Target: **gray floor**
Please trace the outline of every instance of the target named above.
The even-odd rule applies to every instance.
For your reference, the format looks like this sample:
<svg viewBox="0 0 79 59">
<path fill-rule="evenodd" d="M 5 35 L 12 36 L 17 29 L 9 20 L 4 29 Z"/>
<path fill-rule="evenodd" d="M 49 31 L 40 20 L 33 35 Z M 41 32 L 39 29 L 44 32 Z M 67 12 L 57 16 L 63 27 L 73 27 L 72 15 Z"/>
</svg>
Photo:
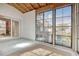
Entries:
<svg viewBox="0 0 79 59">
<path fill-rule="evenodd" d="M 70 49 L 63 48 L 58 46 L 53 47 L 52 45 L 46 43 L 36 42 L 38 41 L 33 41 L 29 39 L 12 39 L 14 40 L 10 40 L 0 41 L 0 54 L 1 56 L 12 55 L 18 55 L 16 52 L 20 53 L 18 52 L 26 50 L 28 51 L 32 46 L 32 49 L 35 45 L 35 47 L 38 46 L 36 47 L 41 46 L 43 47 L 45 45 L 46 46 L 50 46 L 48 48 L 52 50 L 52 49 L 56 49 L 54 50 L 58 49 L 58 51 L 64 50 L 61 52 L 65 51 L 68 53 L 65 54 L 69 53 L 68 54 L 70 53 L 70 55 L 77 55 L 77 53 Z M 68 50 L 69 50 L 70 51 L 68 51 Z M 65 53 L 66 52 L 64 52 L 64 53 Z M 67 50 L 67 51 L 66 51 L 66 50 Z"/>
</svg>

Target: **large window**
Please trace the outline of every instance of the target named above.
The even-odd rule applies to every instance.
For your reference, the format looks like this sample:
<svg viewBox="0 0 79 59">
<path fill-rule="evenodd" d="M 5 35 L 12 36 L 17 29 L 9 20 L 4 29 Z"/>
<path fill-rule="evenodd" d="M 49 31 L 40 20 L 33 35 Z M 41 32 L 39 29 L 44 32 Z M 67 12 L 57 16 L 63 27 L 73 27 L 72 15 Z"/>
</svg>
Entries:
<svg viewBox="0 0 79 59">
<path fill-rule="evenodd" d="M 52 43 L 52 11 L 50 11 L 52 10 L 41 13 L 37 14 L 37 19 L 36 22 L 37 20 L 36 25 L 37 23 L 36 30 L 36 39 L 42 41 Z"/>
<path fill-rule="evenodd" d="M 37 16 L 36 25 L 36 39 L 41 41 L 42 40 L 43 41 L 44 40 L 43 31 L 44 30 L 43 25 L 43 13 L 39 13 Z"/>
<path fill-rule="evenodd" d="M 45 38 L 47 41 L 48 42 L 52 43 L 52 25 L 53 27 L 52 20 L 52 11 L 46 11 L 48 12 L 44 12 L 44 34 Z"/>
<path fill-rule="evenodd" d="M 0 37 L 9 36 L 11 36 L 11 21 L 9 20 L 2 20 L 1 18 L 0 23 Z"/>
<path fill-rule="evenodd" d="M 71 6 L 67 6 L 65 7 L 59 8 L 45 12 L 37 14 L 37 18 L 36 22 L 37 20 L 36 25 L 37 25 L 36 30 L 37 30 L 36 33 L 36 38 L 37 40 L 41 40 L 44 41 L 44 40 L 48 42 L 48 41 L 52 42 L 53 40 L 53 44 L 55 41 L 55 44 L 61 45 L 69 47 L 71 47 L 71 27 L 72 29 L 71 22 Z"/>
<path fill-rule="evenodd" d="M 14 20 L 9 19 L 2 17 L 0 17 L 0 38 L 11 37 L 19 37 L 19 22 Z M 1 40 L 2 40 L 2 39 L 1 38 Z"/>
<path fill-rule="evenodd" d="M 56 44 L 61 45 L 68 46 L 66 47 L 71 47 L 71 6 L 67 6 L 69 7 L 59 8 L 61 9 L 56 9 Z"/>
</svg>

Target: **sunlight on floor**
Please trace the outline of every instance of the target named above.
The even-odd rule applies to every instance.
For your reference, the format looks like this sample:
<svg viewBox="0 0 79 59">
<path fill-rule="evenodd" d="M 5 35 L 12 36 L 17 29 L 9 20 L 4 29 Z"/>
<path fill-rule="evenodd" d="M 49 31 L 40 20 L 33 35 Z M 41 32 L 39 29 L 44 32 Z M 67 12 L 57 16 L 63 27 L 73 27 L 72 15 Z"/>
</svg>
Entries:
<svg viewBox="0 0 79 59">
<path fill-rule="evenodd" d="M 13 47 L 18 48 L 20 48 L 27 47 L 33 44 L 29 43 L 20 43 L 18 44 L 17 44 Z"/>
</svg>

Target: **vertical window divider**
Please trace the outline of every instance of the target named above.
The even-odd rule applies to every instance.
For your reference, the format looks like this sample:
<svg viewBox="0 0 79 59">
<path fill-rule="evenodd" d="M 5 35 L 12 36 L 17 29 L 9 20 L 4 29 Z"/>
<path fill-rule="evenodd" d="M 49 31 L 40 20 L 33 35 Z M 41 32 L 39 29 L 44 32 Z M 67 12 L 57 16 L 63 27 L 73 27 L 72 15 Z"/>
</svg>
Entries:
<svg viewBox="0 0 79 59">
<path fill-rule="evenodd" d="M 55 42 L 56 34 L 56 10 L 54 8 L 52 11 L 52 43 L 54 47 L 56 40 Z"/>
<path fill-rule="evenodd" d="M 72 28 L 70 28 L 71 26 L 68 25 L 68 26 L 66 26 L 64 25 L 65 23 L 64 23 L 65 21 L 64 20 L 66 17 L 71 17 L 71 15 L 67 14 L 66 16 L 64 14 L 65 11 L 64 11 L 64 7 L 60 9 L 62 11 L 58 11 L 58 12 L 61 12 L 61 15 L 60 18 L 61 18 L 61 26 L 58 26 L 58 27 L 61 27 L 61 32 L 58 32 L 62 34 L 59 34 L 60 36 L 63 36 L 62 39 L 60 39 L 62 41 L 59 43 L 58 44 L 56 43 L 57 45 L 66 46 L 63 44 L 67 42 L 64 42 L 62 39 L 65 39 L 65 40 L 70 40 L 70 41 L 67 41 L 69 43 L 69 46 L 67 46 L 67 47 L 71 48 L 71 46 L 70 45 L 72 45 L 71 42 L 72 39 L 69 37 L 69 35 L 65 35 L 69 33 L 71 35 L 71 32 L 69 32 L 67 33 L 67 31 L 65 31 L 66 29 L 63 29 L 67 27 L 67 29 L 69 29 L 71 31 L 70 29 Z M 70 19 L 72 21 L 72 19 L 69 18 L 67 18 Z M 69 8 L 71 8 L 70 6 Z M 66 24 L 68 24 L 67 22 Z M 68 8 L 67 11 L 68 11 Z M 56 36 L 57 36 L 57 33 Z M 67 21 L 67 19 L 66 20 Z M 70 23 L 71 24 L 71 22 Z M 70 9 L 69 9 L 70 10 Z M 71 13 L 71 12 L 70 12 Z M 57 26 L 56 26 L 57 27 Z M 62 33 L 61 32 L 62 32 Z M 66 32 L 66 33 L 65 32 Z"/>
<path fill-rule="evenodd" d="M 44 11 L 43 14 L 43 38 L 44 36 L 44 31 L 45 33 L 44 24 Z"/>
<path fill-rule="evenodd" d="M 62 36 L 64 31 L 63 30 L 64 25 L 63 24 L 64 20 L 63 19 L 64 18 L 63 15 L 63 7 L 62 9 Z M 65 46 L 63 44 L 63 40 L 62 42 L 62 46 Z"/>
</svg>

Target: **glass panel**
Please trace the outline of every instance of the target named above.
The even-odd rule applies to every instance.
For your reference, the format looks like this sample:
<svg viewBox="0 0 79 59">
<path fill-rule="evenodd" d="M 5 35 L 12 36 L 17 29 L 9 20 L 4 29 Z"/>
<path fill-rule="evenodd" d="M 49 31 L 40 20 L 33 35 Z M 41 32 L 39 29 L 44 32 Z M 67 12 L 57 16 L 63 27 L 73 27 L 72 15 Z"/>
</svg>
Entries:
<svg viewBox="0 0 79 59">
<path fill-rule="evenodd" d="M 41 22 L 38 21 L 37 24 L 37 30 L 39 31 L 43 31 L 43 21 Z"/>
<path fill-rule="evenodd" d="M 37 26 L 37 32 L 43 32 L 43 13 L 39 13 L 38 15 L 37 13 L 37 24 L 36 22 Z"/>
<path fill-rule="evenodd" d="M 18 37 L 19 35 L 19 22 L 17 21 L 12 20 L 12 36 L 14 37 Z"/>
<path fill-rule="evenodd" d="M 71 47 L 71 37 L 69 37 L 63 36 L 63 42 L 62 43 L 64 46 Z"/>
<path fill-rule="evenodd" d="M 63 35 L 62 27 L 56 27 L 56 35 Z"/>
<path fill-rule="evenodd" d="M 0 37 L 12 36 L 11 35 L 11 20 L 6 19 L 8 20 L 3 19 L 1 20 L 0 21 Z"/>
<path fill-rule="evenodd" d="M 44 22 L 44 26 L 47 26 L 47 24 L 50 26 L 52 26 L 52 19 L 45 19 Z"/>
<path fill-rule="evenodd" d="M 43 13 L 39 13 L 38 15 L 37 13 L 37 20 L 43 20 Z"/>
<path fill-rule="evenodd" d="M 56 9 L 56 17 L 62 17 L 62 8 L 60 9 Z"/>
<path fill-rule="evenodd" d="M 71 36 L 71 27 L 63 27 L 63 35 L 67 36 Z"/>
<path fill-rule="evenodd" d="M 43 20 L 37 20 L 37 25 L 43 25 Z"/>
<path fill-rule="evenodd" d="M 47 19 L 52 19 L 52 11 L 49 11 L 44 13 L 44 17 L 45 21 Z"/>
<path fill-rule="evenodd" d="M 47 42 L 51 43 L 52 41 L 52 11 L 47 11 L 49 12 L 45 12 L 44 15 L 44 35 L 46 42 Z"/>
<path fill-rule="evenodd" d="M 47 26 L 52 26 L 52 11 L 47 11 L 49 12 L 45 12 L 44 15 L 44 24 L 45 28 Z"/>
<path fill-rule="evenodd" d="M 63 36 L 59 35 L 56 35 L 56 44 L 61 45 L 62 45 Z"/>
<path fill-rule="evenodd" d="M 56 9 L 56 44 L 67 46 L 67 47 L 71 47 L 71 7 L 63 7 L 65 8 Z"/>
<path fill-rule="evenodd" d="M 5 34 L 6 36 L 6 21 L 4 21 L 0 20 L 0 37 L 4 36 Z"/>
<path fill-rule="evenodd" d="M 38 15 L 37 13 L 37 20 L 36 25 L 37 23 L 36 28 L 36 34 L 37 40 L 41 40 L 39 41 L 43 40 L 44 42 L 43 30 L 43 13 L 39 13 Z"/>
<path fill-rule="evenodd" d="M 71 16 L 71 6 L 63 8 L 63 16 Z"/>
<path fill-rule="evenodd" d="M 62 23 L 62 19 L 63 18 L 60 17 L 56 18 L 56 26 L 62 26 L 63 24 Z"/>
<path fill-rule="evenodd" d="M 62 36 L 60 35 L 56 35 L 56 44 L 63 45 L 64 46 L 71 47 L 71 37 Z"/>
<path fill-rule="evenodd" d="M 71 17 L 63 17 L 63 26 L 71 26 Z"/>
</svg>

